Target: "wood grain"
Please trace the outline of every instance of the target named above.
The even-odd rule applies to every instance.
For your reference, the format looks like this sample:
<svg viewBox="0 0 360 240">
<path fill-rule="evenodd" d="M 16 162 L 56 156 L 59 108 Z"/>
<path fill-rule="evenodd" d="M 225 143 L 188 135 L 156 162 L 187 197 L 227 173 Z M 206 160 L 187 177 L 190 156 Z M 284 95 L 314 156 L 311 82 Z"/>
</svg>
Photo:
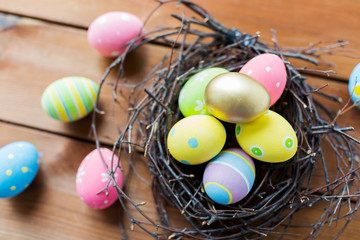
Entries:
<svg viewBox="0 0 360 240">
<path fill-rule="evenodd" d="M 109 209 L 101 211 L 93 210 L 85 206 L 77 196 L 75 188 L 75 178 L 77 169 L 83 157 L 95 147 L 88 135 L 91 121 L 89 117 L 74 123 L 66 124 L 56 121 L 45 115 L 40 106 L 40 97 L 46 86 L 58 78 L 71 75 L 83 75 L 98 82 L 112 60 L 102 57 L 89 46 L 86 39 L 86 28 L 95 17 L 108 11 L 119 10 L 133 12 L 144 20 L 148 12 L 155 5 L 155 1 L 83 0 L 61 1 L 30 0 L 0 1 L 0 11 L 27 16 L 21 19 L 14 27 L 0 31 L 0 146 L 19 140 L 31 141 L 42 153 L 40 170 L 35 180 L 25 192 L 14 198 L 0 200 L 0 239 L 118 239 L 123 237 L 118 223 L 123 222 L 129 239 L 150 239 L 140 228 L 130 229 L 130 223 L 118 203 Z M 261 32 L 261 39 L 271 43 L 270 29 L 276 29 L 279 43 L 284 46 L 305 46 L 310 42 L 342 39 L 351 41 L 350 47 L 356 50 L 350 55 L 360 55 L 360 39 L 358 31 L 360 25 L 359 2 L 350 0 L 338 1 L 333 0 L 275 1 L 248 1 L 226 0 L 220 2 L 215 0 L 198 0 L 214 17 L 229 27 L 235 27 L 249 33 Z M 126 102 L 129 91 L 124 89 L 118 103 L 113 102 L 111 82 L 116 78 L 113 72 L 102 92 L 101 107 L 106 113 L 99 121 L 99 136 L 102 143 L 112 145 L 126 121 Z M 309 77 L 307 81 L 317 89 L 327 85 L 322 91 L 339 96 L 343 99 L 343 103 L 335 103 L 321 97 L 315 97 L 335 112 L 344 105 L 349 96 L 346 81 L 358 60 L 334 55 L 325 58 L 336 64 L 337 75 L 333 75 L 329 78 Z M 126 63 L 126 78 L 129 84 L 139 82 L 150 70 L 171 49 L 153 44 L 149 44 L 131 54 Z M 152 218 L 157 219 L 150 188 L 132 173 L 127 178 L 126 193 L 136 202 L 146 201 L 148 203 L 141 208 Z M 169 18 L 169 13 L 178 12 L 181 16 L 183 9 L 172 4 L 161 9 L 146 26 L 146 30 L 176 24 L 175 20 Z M 314 222 L 321 216 L 324 205 L 316 205 L 296 213 L 293 225 L 308 224 Z M 360 139 L 359 110 L 353 109 L 339 118 L 341 125 L 356 127 L 351 135 Z M 346 232 L 339 239 L 358 239 L 357 226 L 360 222 L 360 215 L 356 213 Z M 168 206 L 171 224 L 178 227 L 184 227 L 188 225 L 175 208 Z M 325 227 L 318 239 L 332 239 L 343 223 L 335 224 Z M 135 164 L 141 176 L 151 182 L 151 178 L 147 165 L 138 157 Z M 310 228 L 293 228 L 285 239 L 298 239 L 309 233 Z M 314 177 L 312 187 L 324 185 L 323 167 L 319 165 Z M 335 176 L 336 167 L 330 154 L 326 164 L 333 180 Z M 138 218 L 142 218 L 136 210 L 130 207 L 130 212 Z M 305 63 L 291 60 L 296 66 L 303 67 Z M 125 171 L 129 168 L 128 162 L 122 161 Z M 327 65 L 322 64 L 317 69 L 329 69 Z M 273 239 L 278 236 L 274 234 L 267 239 Z"/>
<path fill-rule="evenodd" d="M 7 121 L 83 139 L 88 139 L 91 120 L 91 116 L 79 121 L 66 124 L 48 117 L 41 108 L 40 102 L 42 93 L 49 84 L 62 77 L 69 76 L 85 76 L 99 83 L 103 74 L 111 61 L 100 56 L 88 46 L 85 31 L 46 23 L 25 18 L 19 21 L 17 25 L 0 33 L 0 50 L 1 54 L 0 71 L 0 101 L 7 104 L 0 104 L 0 120 Z M 122 90 L 122 94 L 118 94 L 118 102 L 114 104 L 112 91 L 113 87 L 109 84 L 114 81 L 116 74 L 116 69 L 108 79 L 102 90 L 100 108 L 107 114 L 99 120 L 99 137 L 102 142 L 113 144 L 117 138 L 119 131 L 124 127 L 127 117 L 127 100 L 130 93 L 129 87 Z M 164 54 L 168 54 L 170 50 L 164 47 L 154 46 L 144 46 L 131 54 L 127 59 L 128 63 L 125 67 L 127 84 L 135 84 L 144 78 L 152 68 L 162 59 Z"/>
<path fill-rule="evenodd" d="M 87 45 L 86 34 L 84 30 L 51 24 L 26 18 L 22 18 L 13 28 L 0 32 L 1 67 L 0 72 L 0 102 L 7 102 L 0 105 L 0 119 L 22 125 L 57 133 L 64 135 L 82 139 L 89 139 L 89 132 L 91 121 L 91 116 L 76 122 L 66 124 L 52 119 L 45 114 L 40 105 L 41 96 L 46 87 L 52 82 L 62 77 L 74 75 L 84 76 L 99 82 L 111 60 L 100 56 Z M 120 95 L 117 103 L 113 102 L 112 86 L 108 84 L 114 81 L 116 74 L 115 70 L 105 84 L 101 94 L 101 109 L 107 113 L 99 118 L 99 137 L 102 142 L 109 144 L 115 143 L 120 131 L 124 126 L 127 120 L 127 100 L 131 90 L 125 87 Z M 128 84 L 139 83 L 148 73 L 164 56 L 170 52 L 169 48 L 149 44 L 133 52 L 126 60 L 126 79 Z M 346 86 L 334 88 L 336 94 L 340 94 L 346 98 L 347 93 Z M 309 78 L 309 84 L 316 83 L 318 78 Z M 332 81 L 329 77 L 326 81 Z M 326 88 L 331 89 L 332 85 Z"/>
<path fill-rule="evenodd" d="M 223 0 L 220 5 L 217 0 L 197 0 L 196 3 L 204 7 L 215 18 L 230 28 L 235 27 L 244 32 L 254 34 L 259 31 L 263 41 L 270 43 L 272 38 L 271 29 L 276 29 L 277 37 L 281 46 L 304 47 L 320 41 L 328 41 L 341 40 L 350 41 L 351 45 L 347 49 L 355 50 L 351 53 L 345 52 L 340 54 L 349 54 L 355 56 L 360 56 L 360 39 L 357 33 L 360 26 L 360 16 L 357 11 L 360 7 L 360 2 L 349 0 L 339 2 L 335 0 L 306 0 L 301 2 L 292 0 L 288 1 L 263 1 L 259 0 L 249 1 Z M 0 10 L 78 26 L 86 29 L 94 18 L 108 11 L 127 11 L 136 14 L 140 19 L 144 20 L 151 9 L 156 5 L 155 1 L 124 1 L 110 0 L 100 1 L 92 0 L 88 1 L 82 0 L 66 1 L 54 0 L 50 2 L 45 0 L 33 0 L 30 5 L 26 0 L 0 1 Z M 164 25 L 169 26 L 179 23 L 168 16 L 172 13 L 182 14 L 184 9 L 173 3 L 162 7 L 153 17 L 146 27 L 147 31 Z M 327 61 L 333 62 L 336 66 L 330 67 L 323 61 L 318 68 L 327 70 L 332 69 L 338 73 L 336 77 L 347 80 L 351 71 L 360 60 L 336 56 L 325 57 Z M 316 66 L 309 65 L 312 69 Z M 188 10 L 185 14 L 191 14 Z"/>
<path fill-rule="evenodd" d="M 121 210 L 119 203 L 107 210 L 93 210 L 86 206 L 77 195 L 75 187 L 75 181 L 77 169 L 84 157 L 93 150 L 95 145 L 47 133 L 11 125 L 4 123 L 0 123 L 0 147 L 15 141 L 28 141 L 34 144 L 41 154 L 39 172 L 34 181 L 21 195 L 8 199 L 0 199 L 0 239 L 118 239 L 121 234 L 119 222 L 123 221 L 126 229 L 130 229 L 130 221 Z M 147 201 L 144 211 L 152 218 L 156 219 L 155 210 L 150 187 L 144 183 L 139 185 L 140 180 L 132 173 L 128 178 L 126 184 L 127 194 L 136 202 Z M 150 181 L 150 174 L 143 162 L 139 160 L 134 163 L 141 176 Z M 129 239 L 146 239 L 147 235 L 138 227 L 133 231 L 128 231 Z M 124 172 L 128 172 L 129 165 L 127 161 L 123 161 Z M 130 208 L 130 212 L 140 219 L 139 215 L 136 210 Z"/>
</svg>

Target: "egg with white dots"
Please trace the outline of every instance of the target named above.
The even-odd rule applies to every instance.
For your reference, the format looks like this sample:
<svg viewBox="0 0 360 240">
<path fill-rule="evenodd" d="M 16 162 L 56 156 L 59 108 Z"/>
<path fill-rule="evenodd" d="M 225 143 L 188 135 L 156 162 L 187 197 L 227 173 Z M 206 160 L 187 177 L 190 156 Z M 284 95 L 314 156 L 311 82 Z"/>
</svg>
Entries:
<svg viewBox="0 0 360 240">
<path fill-rule="evenodd" d="M 78 169 L 76 176 L 76 189 L 79 197 L 86 205 L 94 209 L 104 209 L 109 207 L 115 203 L 118 198 L 116 187 L 123 188 L 123 175 L 119 166 L 120 164 L 117 156 L 110 150 L 106 148 L 101 148 L 92 151 L 83 159 Z M 114 183 L 107 170 L 113 170 L 113 174 L 116 184 Z M 105 168 L 104 162 L 108 168 Z"/>
<path fill-rule="evenodd" d="M 287 80 L 287 76 L 286 69 L 285 65 L 282 59 L 278 56 L 274 54 L 269 53 L 265 53 L 256 56 L 250 60 L 241 68 L 240 73 L 250 76 L 262 84 L 267 90 L 270 96 L 270 106 L 272 106 L 281 96 L 285 88 Z"/>
<path fill-rule="evenodd" d="M 275 163 L 284 162 L 292 158 L 297 153 L 298 142 L 296 134 L 293 128 L 287 120 L 279 114 L 269 109 L 264 115 L 252 122 L 236 124 L 235 133 L 237 141 L 242 149 L 253 158 L 264 162 Z"/>
<path fill-rule="evenodd" d="M 76 121 L 85 117 L 91 113 L 95 106 L 98 92 L 99 90 L 99 85 L 89 78 L 78 76 L 70 76 L 61 78 L 53 82 L 45 89 L 41 98 L 41 106 L 47 115 L 54 119 L 65 122 L 71 122 Z"/>
<path fill-rule="evenodd" d="M 360 63 L 356 65 L 352 71 L 349 79 L 348 88 L 351 99 L 353 103 L 357 103 L 359 105 L 360 97 Z M 356 107 L 360 110 L 360 106 Z"/>
<path fill-rule="evenodd" d="M 184 164 L 193 165 L 201 164 L 208 161 L 219 153 L 222 149 L 226 140 L 226 132 L 222 123 L 212 116 L 206 115 L 193 115 L 182 119 L 175 124 L 169 131 L 167 139 L 167 147 L 171 155 L 178 161 Z"/>
<path fill-rule="evenodd" d="M 95 49 L 102 55 L 106 57 L 116 57 L 120 55 L 125 52 L 129 45 L 131 41 L 137 39 L 141 40 L 143 24 L 141 20 L 135 15 L 127 12 L 116 11 L 112 11 L 101 15 L 96 18 L 90 25 L 88 29 L 87 36 L 89 44 Z"/>
<path fill-rule="evenodd" d="M 180 91 L 178 102 L 179 102 L 179 108 L 182 114 L 186 117 L 193 115 L 201 115 L 199 114 L 211 115 L 205 103 L 205 98 L 204 96 L 206 87 L 211 80 L 217 76 L 221 74 L 229 72 L 227 69 L 217 67 L 213 67 L 201 71 L 197 73 L 187 80 L 187 81 Z"/>
<path fill-rule="evenodd" d="M 241 200 L 247 196 L 254 184 L 256 174 L 255 165 L 251 157 L 239 148 L 231 148 L 222 151 L 207 164 L 203 176 L 203 185 L 207 196 L 215 202 L 221 204 L 232 204 Z"/>
<path fill-rule="evenodd" d="M 39 169 L 39 154 L 35 146 L 31 143 L 23 141 L 19 141 L 8 144 L 0 149 L 0 198 L 7 198 L 15 196 L 23 192 L 33 181 L 36 176 Z"/>
</svg>

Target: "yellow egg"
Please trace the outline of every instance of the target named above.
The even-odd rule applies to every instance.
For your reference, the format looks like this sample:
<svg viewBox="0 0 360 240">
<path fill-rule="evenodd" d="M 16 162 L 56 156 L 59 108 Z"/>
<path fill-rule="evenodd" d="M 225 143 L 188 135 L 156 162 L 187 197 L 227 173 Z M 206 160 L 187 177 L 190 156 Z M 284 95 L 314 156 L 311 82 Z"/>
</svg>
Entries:
<svg viewBox="0 0 360 240">
<path fill-rule="evenodd" d="M 213 117 L 208 115 L 194 115 L 182 119 L 173 126 L 169 132 L 167 139 L 167 146 L 171 155 L 178 161 L 190 165 L 194 165 L 203 163 L 215 157 L 222 149 L 226 140 L 226 132 L 224 127 L 220 121 Z"/>
<path fill-rule="evenodd" d="M 295 155 L 298 146 L 297 137 L 294 130 L 287 120 L 274 111 L 268 110 L 264 115 L 254 121 L 249 123 L 237 124 L 235 129 L 236 133 L 236 137 L 239 144 L 244 151 L 254 158 L 266 162 L 277 163 L 287 161 Z"/>
<path fill-rule="evenodd" d="M 205 91 L 205 103 L 208 107 L 208 111 L 214 116 L 221 120 L 232 123 L 239 123 L 250 122 L 263 115 L 270 106 L 270 97 L 268 92 L 263 85 L 251 77 L 241 73 L 233 72 L 227 72 L 229 73 L 224 73 L 212 79 L 208 84 Z"/>
</svg>

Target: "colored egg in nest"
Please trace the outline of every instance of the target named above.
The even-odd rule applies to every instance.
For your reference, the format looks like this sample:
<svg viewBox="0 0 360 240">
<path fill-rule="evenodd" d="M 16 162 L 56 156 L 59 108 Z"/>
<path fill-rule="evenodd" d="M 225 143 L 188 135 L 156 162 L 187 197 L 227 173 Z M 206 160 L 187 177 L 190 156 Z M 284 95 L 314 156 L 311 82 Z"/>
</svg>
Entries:
<svg viewBox="0 0 360 240">
<path fill-rule="evenodd" d="M 270 107 L 279 99 L 283 92 L 286 84 L 287 79 L 286 68 L 284 63 L 281 58 L 274 54 L 269 53 L 265 53 L 257 56 L 248 61 L 241 69 L 240 72 L 249 75 L 263 85 L 267 90 L 270 96 Z"/>
<path fill-rule="evenodd" d="M 205 103 L 204 96 L 206 87 L 211 80 L 217 76 L 224 73 L 229 72 L 228 70 L 223 68 L 213 67 L 214 68 L 209 68 L 201 71 L 192 76 L 185 84 L 182 88 L 179 95 L 179 108 L 182 114 L 186 117 L 193 115 L 201 115 L 199 114 L 211 115 L 209 112 L 207 107 Z"/>
<path fill-rule="evenodd" d="M 205 169 L 203 177 L 203 183 L 206 194 L 214 201 L 221 204 L 230 204 L 238 202 L 246 196 L 250 192 L 255 180 L 255 166 L 251 157 L 239 148 L 231 148 L 222 151 L 208 163 Z"/>
<path fill-rule="evenodd" d="M 270 103 L 270 97 L 264 86 L 251 77 L 241 73 L 229 72 L 220 75 L 211 80 L 207 86 L 205 92 L 205 102 L 211 114 L 221 120 L 232 123 L 249 122 L 254 120 L 264 114 L 269 107 Z"/>
<path fill-rule="evenodd" d="M 241 148 L 252 157 L 258 160 L 266 162 L 275 163 L 283 162 L 288 160 L 296 154 L 298 143 L 296 133 L 288 121 L 278 113 L 269 110 L 264 115 L 252 122 L 248 123 L 240 123 L 236 125 L 235 132 L 237 140 Z"/>
<path fill-rule="evenodd" d="M 221 122 L 212 116 L 206 115 L 193 115 L 180 120 L 170 129 L 167 139 L 167 146 L 171 155 L 179 162 L 190 165 L 196 165 L 208 161 L 219 153 L 222 149 L 226 140 L 226 132 L 224 127 Z"/>
</svg>

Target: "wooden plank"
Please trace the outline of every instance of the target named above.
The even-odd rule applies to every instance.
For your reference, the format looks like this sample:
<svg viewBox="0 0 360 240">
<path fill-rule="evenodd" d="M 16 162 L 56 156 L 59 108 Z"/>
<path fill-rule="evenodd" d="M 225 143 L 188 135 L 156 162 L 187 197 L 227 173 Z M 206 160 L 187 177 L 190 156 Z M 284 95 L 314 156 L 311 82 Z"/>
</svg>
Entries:
<svg viewBox="0 0 360 240">
<path fill-rule="evenodd" d="M 77 169 L 84 157 L 93 150 L 95 145 L 51 134 L 14 126 L 9 124 L 0 123 L 0 147 L 15 141 L 28 141 L 34 144 L 42 155 L 40 159 L 40 167 L 39 172 L 34 181 L 23 193 L 12 198 L 0 199 L 0 239 L 117 239 L 122 235 L 119 223 L 123 221 L 125 228 L 129 230 L 131 224 L 117 201 L 114 206 L 104 210 L 94 210 L 86 206 L 77 195 L 75 187 L 75 181 Z M 156 211 L 153 201 L 150 187 L 144 183 L 134 174 L 129 174 L 126 184 L 126 192 L 136 203 L 146 201 L 146 205 L 142 207 L 147 215 L 156 220 Z M 133 162 L 140 175 L 148 181 L 151 181 L 150 173 L 144 162 L 139 159 Z M 127 231 L 130 239 L 146 239 L 147 235 L 139 228 L 135 227 L 134 231 Z M 142 219 L 136 210 L 128 206 L 131 213 L 138 219 Z M 128 161 L 122 161 L 124 172 L 128 172 L 129 166 Z"/>
<path fill-rule="evenodd" d="M 225 0 L 220 4 L 215 0 L 198 0 L 197 3 L 205 8 L 212 15 L 226 26 L 230 28 L 235 27 L 242 31 L 253 34 L 259 31 L 261 35 L 261 40 L 270 43 L 272 38 L 271 29 L 276 29 L 277 37 L 281 46 L 307 47 L 309 43 L 316 43 L 320 41 L 328 41 L 341 40 L 350 41 L 351 44 L 348 49 L 353 49 L 354 53 L 344 52 L 339 54 L 349 54 L 355 56 L 360 56 L 360 40 L 358 32 L 360 25 L 360 17 L 357 11 L 360 7 L 360 3 L 352 0 L 345 0 L 340 2 L 335 0 L 306 0 L 300 4 L 296 1 L 265 1 L 257 0 L 248 2 Z M 93 0 L 89 1 L 80 0 L 70 1 L 55 0 L 50 2 L 43 0 L 36 0 L 29 4 L 26 0 L 0 1 L 0 10 L 78 26 L 87 28 L 93 19 L 105 12 L 117 10 L 132 12 L 144 20 L 151 9 L 156 5 L 155 1 L 142 1 L 140 5 L 138 1 L 118 1 L 114 0 L 98 1 Z M 182 15 L 184 9 L 173 3 L 161 8 L 153 17 L 146 27 L 147 31 L 166 25 L 171 26 L 179 23 L 169 17 L 170 13 L 177 13 Z M 351 71 L 360 60 L 336 56 L 324 57 L 328 61 L 332 62 L 337 66 L 329 67 L 323 61 L 318 68 L 327 70 L 332 69 L 339 73 L 336 77 L 347 80 Z M 190 14 L 188 10 L 185 14 Z M 312 68 L 316 67 L 308 64 Z"/>
<path fill-rule="evenodd" d="M 14 27 L 1 32 L 0 45 L 2 56 L 0 73 L 0 101 L 7 104 L 0 104 L 0 120 L 7 121 L 83 139 L 88 139 L 91 121 L 91 117 L 72 123 L 63 123 L 52 119 L 43 112 L 40 105 L 40 99 L 43 92 L 50 83 L 61 77 L 75 75 L 85 76 L 99 82 L 111 60 L 102 57 L 89 47 L 86 41 L 86 31 L 65 27 L 24 18 Z M 119 95 L 118 103 L 114 103 L 113 99 L 111 82 L 115 79 L 116 71 L 114 71 L 104 86 L 101 96 L 101 109 L 106 112 L 99 123 L 99 137 L 102 142 L 112 144 L 118 138 L 120 130 L 124 127 L 127 120 L 126 110 L 127 106 L 127 97 L 130 89 L 123 89 L 123 95 Z M 161 60 L 163 56 L 171 51 L 167 48 L 149 44 L 139 49 L 127 57 L 126 70 L 126 78 L 129 84 L 137 83 L 146 76 L 151 69 Z M 347 90 L 345 84 L 334 88 L 334 94 L 346 95 Z M 312 82 L 314 78 L 310 78 L 308 82 Z M 333 89 L 329 85 L 328 89 Z"/>
<path fill-rule="evenodd" d="M 85 31 L 41 22 L 23 18 L 16 26 L 0 33 L 1 64 L 0 75 L 0 102 L 5 103 L 0 105 L 0 120 L 7 121 L 85 139 L 88 139 L 91 121 L 91 116 L 79 121 L 68 123 L 63 123 L 48 117 L 41 108 L 40 102 L 42 93 L 50 83 L 62 77 L 69 76 L 85 76 L 99 83 L 101 78 L 111 61 L 98 55 L 87 43 Z M 127 118 L 126 112 L 129 89 L 123 89 L 123 95 L 119 94 L 118 103 L 114 103 L 112 91 L 113 87 L 108 84 L 114 81 L 116 74 L 116 69 L 109 77 L 102 91 L 100 104 L 100 108 L 106 113 L 104 119 L 99 119 L 100 134 L 99 139 L 103 142 L 111 144 L 118 138 L 119 130 L 123 128 Z M 127 84 L 135 84 L 145 77 L 150 70 L 162 59 L 163 55 L 169 52 L 167 48 L 155 46 L 145 46 L 130 54 L 125 66 Z"/>
</svg>

